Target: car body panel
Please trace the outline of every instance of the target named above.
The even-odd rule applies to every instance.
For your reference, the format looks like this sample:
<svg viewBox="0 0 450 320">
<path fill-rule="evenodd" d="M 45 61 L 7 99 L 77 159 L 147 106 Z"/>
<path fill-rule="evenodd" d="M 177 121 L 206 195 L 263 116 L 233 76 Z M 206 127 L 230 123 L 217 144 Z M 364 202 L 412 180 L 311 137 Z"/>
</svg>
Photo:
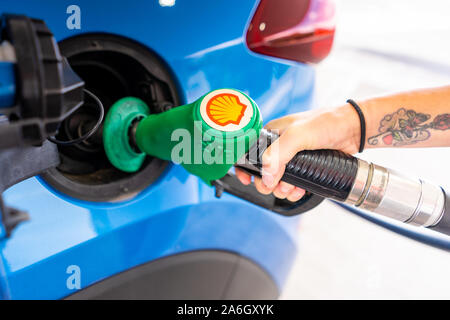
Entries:
<svg viewBox="0 0 450 320">
<path fill-rule="evenodd" d="M 60 193 L 35 176 L 8 189 L 4 194 L 5 204 L 27 211 L 32 219 L 17 226 L 10 238 L 1 240 L 0 287 L 2 297 L 13 299 L 49 299 L 62 298 L 76 291 L 65 284 L 68 278 L 67 268 L 72 265 L 80 266 L 82 288 L 120 272 L 149 261 L 173 254 L 194 250 L 211 249 L 235 252 L 252 260 L 266 270 L 281 289 L 296 255 L 295 235 L 299 218 L 286 218 L 227 194 L 220 199 L 214 198 L 214 190 L 176 165 L 170 165 L 157 181 L 131 200 L 118 203 L 97 203 L 82 201 Z M 44 2 L 26 1 L 9 1 L 0 5 L 0 12 L 23 14 L 44 20 L 58 41 L 83 33 L 109 33 L 133 39 L 155 52 L 164 60 L 176 79 L 183 102 L 191 102 L 210 90 L 225 87 L 237 88 L 251 96 L 260 107 L 265 121 L 284 114 L 308 109 L 312 103 L 314 87 L 314 70 L 309 66 L 279 59 L 266 57 L 250 52 L 245 44 L 245 31 L 257 1 L 177 1 L 173 7 L 162 7 L 155 1 L 135 1 L 131 4 L 111 1 L 48 1 Z M 66 27 L 67 7 L 76 3 L 81 9 L 81 30 L 70 30 Z"/>
</svg>

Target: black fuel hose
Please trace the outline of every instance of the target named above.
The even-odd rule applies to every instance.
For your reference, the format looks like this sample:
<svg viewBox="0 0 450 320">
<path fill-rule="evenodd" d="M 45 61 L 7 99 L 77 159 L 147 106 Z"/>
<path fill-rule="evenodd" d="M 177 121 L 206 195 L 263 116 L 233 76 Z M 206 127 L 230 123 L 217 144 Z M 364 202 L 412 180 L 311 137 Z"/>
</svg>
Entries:
<svg viewBox="0 0 450 320">
<path fill-rule="evenodd" d="M 307 150 L 297 153 L 286 166 L 285 172 L 281 180 L 319 195 L 327 198 L 331 198 L 340 201 L 344 201 L 348 196 L 354 183 L 358 168 L 358 159 L 341 151 L 324 149 L 322 150 Z M 263 129 L 257 142 L 250 149 L 245 160 L 245 164 L 239 164 L 235 166 L 257 176 L 261 176 L 261 170 L 262 166 L 261 159 L 262 155 L 269 145 L 279 137 L 276 133 Z"/>
</svg>

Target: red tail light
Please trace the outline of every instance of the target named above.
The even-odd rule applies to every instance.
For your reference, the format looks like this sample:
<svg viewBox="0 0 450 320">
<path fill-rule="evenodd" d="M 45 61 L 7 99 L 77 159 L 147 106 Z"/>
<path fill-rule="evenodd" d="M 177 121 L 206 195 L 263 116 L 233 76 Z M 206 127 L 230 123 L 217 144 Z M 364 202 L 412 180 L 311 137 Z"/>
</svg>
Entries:
<svg viewBox="0 0 450 320">
<path fill-rule="evenodd" d="M 333 41 L 335 29 L 335 6 L 333 0 L 261 0 L 252 19 L 248 29 L 246 38 L 249 49 L 255 52 L 271 56 L 307 63 L 317 63 L 324 59 L 329 53 L 331 49 Z"/>
</svg>

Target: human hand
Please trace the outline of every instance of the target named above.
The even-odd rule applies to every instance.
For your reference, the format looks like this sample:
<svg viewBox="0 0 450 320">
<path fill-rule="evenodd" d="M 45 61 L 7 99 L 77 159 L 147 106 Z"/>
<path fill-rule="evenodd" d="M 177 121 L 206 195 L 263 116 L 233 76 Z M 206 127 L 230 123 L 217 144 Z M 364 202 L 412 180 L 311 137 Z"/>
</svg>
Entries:
<svg viewBox="0 0 450 320">
<path fill-rule="evenodd" d="M 264 128 L 275 131 L 281 136 L 267 148 L 262 157 L 262 178 L 254 177 L 254 183 L 257 190 L 263 194 L 273 193 L 277 198 L 286 199 L 293 202 L 297 201 L 303 197 L 305 190 L 294 186 L 280 180 L 284 173 L 286 164 L 299 152 L 303 150 L 330 149 L 335 149 L 351 154 L 358 152 L 360 133 L 359 118 L 353 107 L 348 104 L 337 108 L 313 110 L 294 114 L 270 121 Z M 246 185 L 251 183 L 251 176 L 236 167 L 236 175 L 241 182 Z"/>
</svg>

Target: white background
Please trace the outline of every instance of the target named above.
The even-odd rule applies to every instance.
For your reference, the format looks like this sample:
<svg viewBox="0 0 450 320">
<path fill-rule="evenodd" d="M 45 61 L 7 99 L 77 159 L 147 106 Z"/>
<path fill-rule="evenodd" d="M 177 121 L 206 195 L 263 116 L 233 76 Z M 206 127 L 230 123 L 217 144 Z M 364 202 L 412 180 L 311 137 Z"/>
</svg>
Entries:
<svg viewBox="0 0 450 320">
<path fill-rule="evenodd" d="M 341 105 L 347 98 L 359 99 L 391 92 L 450 84 L 450 0 L 342 0 L 337 2 L 338 16 L 336 36 L 332 54 L 317 66 L 317 106 Z M 430 247 L 398 235 L 341 209 L 328 201 L 304 216 L 298 232 L 299 254 L 281 298 L 288 299 L 416 299 L 450 299 L 450 252 Z M 450 190 L 450 148 L 429 149 L 373 150 L 367 151 L 360 157 L 445 186 Z"/>
</svg>

